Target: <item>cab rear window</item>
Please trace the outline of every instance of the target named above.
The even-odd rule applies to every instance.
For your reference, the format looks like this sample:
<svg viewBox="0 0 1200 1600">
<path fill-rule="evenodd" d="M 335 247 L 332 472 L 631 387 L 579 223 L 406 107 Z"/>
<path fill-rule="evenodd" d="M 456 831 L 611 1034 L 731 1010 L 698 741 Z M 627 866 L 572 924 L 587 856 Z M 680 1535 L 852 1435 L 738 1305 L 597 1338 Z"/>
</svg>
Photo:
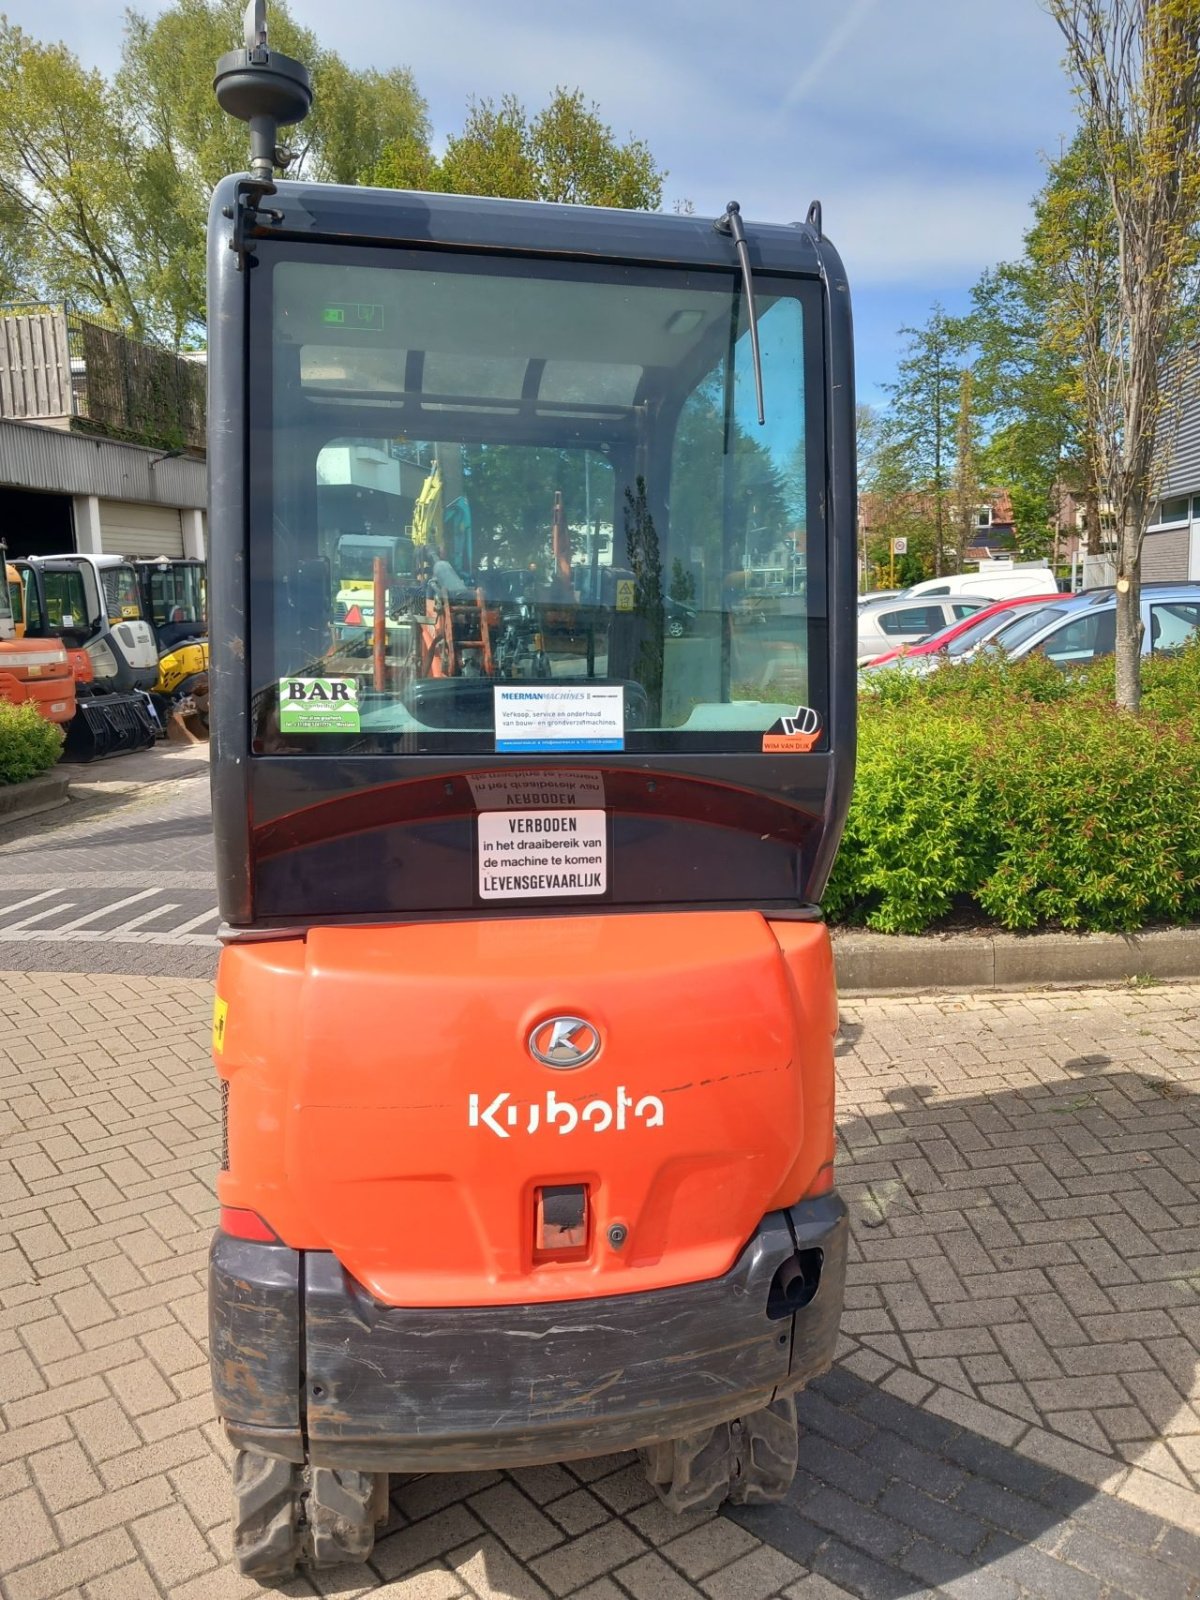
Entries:
<svg viewBox="0 0 1200 1600">
<path fill-rule="evenodd" d="M 250 596 L 255 750 L 399 752 L 705 749 L 762 751 L 764 737 L 806 708 L 823 725 L 828 679 L 818 285 L 801 280 L 755 277 L 766 421 L 758 426 L 746 309 L 737 273 L 465 259 L 431 254 L 379 258 L 368 249 L 324 263 L 313 249 L 254 275 L 250 291 L 267 302 L 253 322 L 270 349 L 251 367 L 270 426 L 256 434 Z"/>
</svg>

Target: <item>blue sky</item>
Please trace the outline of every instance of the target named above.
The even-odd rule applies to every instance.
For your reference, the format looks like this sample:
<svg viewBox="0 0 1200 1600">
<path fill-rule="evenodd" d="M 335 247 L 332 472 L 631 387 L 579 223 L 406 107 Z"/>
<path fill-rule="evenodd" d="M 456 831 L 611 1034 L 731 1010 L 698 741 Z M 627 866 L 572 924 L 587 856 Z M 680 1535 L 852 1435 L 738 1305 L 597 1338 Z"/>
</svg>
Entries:
<svg viewBox="0 0 1200 1600">
<path fill-rule="evenodd" d="M 965 309 L 969 288 L 984 268 L 1019 252 L 1030 199 L 1042 182 L 1044 155 L 1055 155 L 1074 124 L 1074 106 L 1061 64 L 1060 36 L 1037 0 L 777 0 L 504 0 L 359 0 L 332 7 L 327 0 L 291 0 L 292 13 L 355 66 L 408 64 L 428 101 L 437 132 L 458 128 L 467 98 L 514 92 L 533 108 L 558 84 L 582 88 L 622 137 L 635 131 L 667 170 L 666 201 L 688 198 L 699 213 L 716 215 L 735 197 L 749 219 L 788 221 L 803 217 L 812 197 L 823 201 L 826 230 L 843 254 L 854 293 L 860 398 L 877 403 L 896 363 L 901 324 L 921 324 L 937 299 L 950 310 Z M 118 57 L 123 4 L 114 0 L 5 0 L 9 18 L 40 38 L 63 37 L 86 62 L 110 71 Z M 163 9 L 155 0 L 141 0 L 146 13 Z"/>
</svg>

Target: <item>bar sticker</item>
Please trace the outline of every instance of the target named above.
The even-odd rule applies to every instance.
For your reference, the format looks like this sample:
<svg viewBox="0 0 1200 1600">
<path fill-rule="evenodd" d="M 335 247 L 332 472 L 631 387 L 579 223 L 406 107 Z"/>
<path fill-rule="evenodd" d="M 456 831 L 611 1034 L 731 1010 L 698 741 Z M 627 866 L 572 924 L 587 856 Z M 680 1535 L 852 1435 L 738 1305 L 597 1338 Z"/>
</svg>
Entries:
<svg viewBox="0 0 1200 1600">
<path fill-rule="evenodd" d="M 552 685 L 497 686 L 494 691 L 495 740 L 497 752 L 539 752 L 620 751 L 624 749 L 624 696 L 622 687 L 563 683 Z"/>
<path fill-rule="evenodd" d="M 280 732 L 358 733 L 360 729 L 358 694 L 358 680 L 353 677 L 333 678 L 292 677 L 279 679 Z"/>
<path fill-rule="evenodd" d="M 539 810 L 486 812 L 478 817 L 478 883 L 481 900 L 502 900 L 603 895 L 607 889 L 608 843 L 605 811 L 588 809 L 576 811 Z"/>
</svg>

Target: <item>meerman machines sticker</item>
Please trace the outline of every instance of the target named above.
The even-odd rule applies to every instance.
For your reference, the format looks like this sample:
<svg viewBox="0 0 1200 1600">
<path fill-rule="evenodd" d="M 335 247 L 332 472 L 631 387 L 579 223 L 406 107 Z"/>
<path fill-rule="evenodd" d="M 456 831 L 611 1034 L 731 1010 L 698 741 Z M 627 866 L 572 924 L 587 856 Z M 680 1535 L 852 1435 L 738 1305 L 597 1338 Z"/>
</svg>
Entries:
<svg viewBox="0 0 1200 1600">
<path fill-rule="evenodd" d="M 559 683 L 541 686 L 528 683 L 511 686 L 497 686 L 494 691 L 494 723 L 497 752 L 523 752 L 620 751 L 624 749 L 624 692 L 620 686 Z"/>
<path fill-rule="evenodd" d="M 779 718 L 762 737 L 762 753 L 809 752 L 814 748 L 821 735 L 821 720 L 819 715 L 812 707 L 798 707 L 794 715 Z"/>
<path fill-rule="evenodd" d="M 280 732 L 334 733 L 359 732 L 360 726 L 357 679 L 352 677 L 327 678 L 311 677 L 290 677 L 279 680 Z"/>
</svg>

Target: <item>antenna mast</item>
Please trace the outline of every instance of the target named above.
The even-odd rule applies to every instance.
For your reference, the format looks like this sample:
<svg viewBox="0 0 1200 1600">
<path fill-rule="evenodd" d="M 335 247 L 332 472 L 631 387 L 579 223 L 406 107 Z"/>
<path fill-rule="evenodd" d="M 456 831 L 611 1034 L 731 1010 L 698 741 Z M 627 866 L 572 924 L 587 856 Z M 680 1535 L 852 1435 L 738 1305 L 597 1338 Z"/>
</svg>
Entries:
<svg viewBox="0 0 1200 1600">
<path fill-rule="evenodd" d="M 272 188 L 275 168 L 285 168 L 293 156 L 278 146 L 278 128 L 302 121 L 311 107 L 312 91 L 309 73 L 302 64 L 267 46 L 266 0 L 249 0 L 244 16 L 244 48 L 225 53 L 217 63 L 214 88 L 220 106 L 227 113 L 250 124 L 251 170 L 256 179 Z"/>
</svg>

